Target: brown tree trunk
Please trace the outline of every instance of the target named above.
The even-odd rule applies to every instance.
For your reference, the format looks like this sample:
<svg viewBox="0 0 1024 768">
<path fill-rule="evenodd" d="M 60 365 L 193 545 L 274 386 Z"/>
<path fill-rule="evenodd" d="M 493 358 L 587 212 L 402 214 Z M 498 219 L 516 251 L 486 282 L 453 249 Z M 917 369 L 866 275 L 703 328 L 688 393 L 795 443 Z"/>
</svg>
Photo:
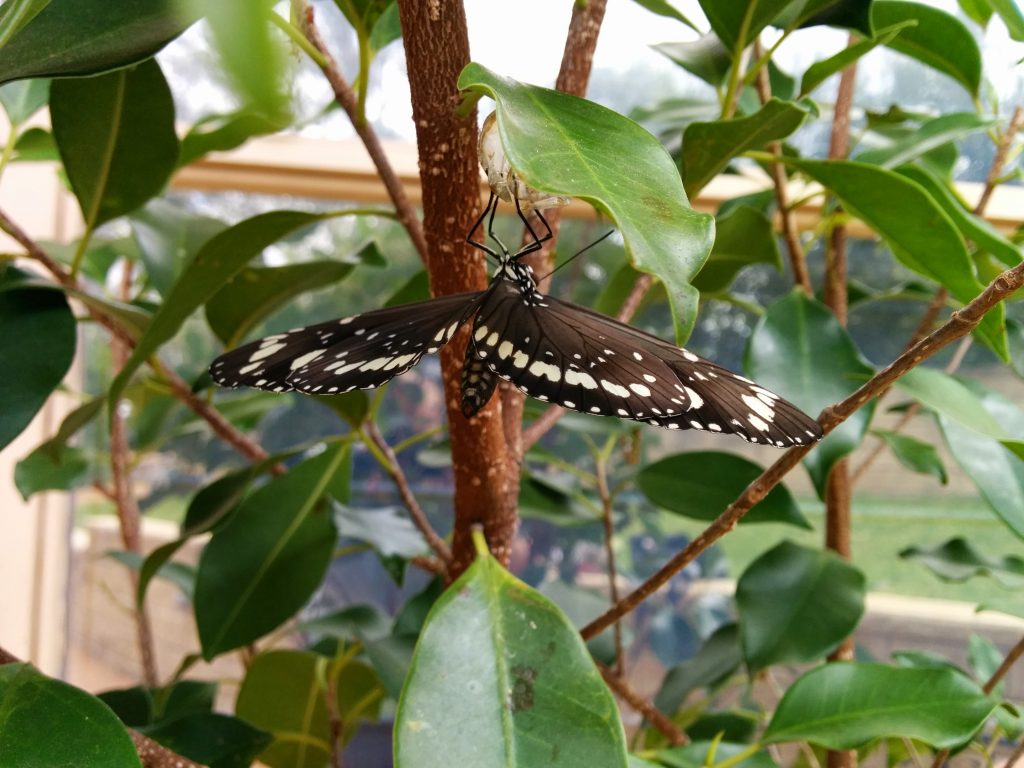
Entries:
<svg viewBox="0 0 1024 768">
<path fill-rule="evenodd" d="M 476 110 L 463 119 L 454 114 L 458 100 L 457 77 L 470 58 L 464 9 L 461 0 L 398 0 L 418 143 L 430 285 L 434 296 L 484 288 L 488 280 L 482 255 L 464 242 L 479 210 L 479 182 Z M 506 440 L 502 424 L 500 399 L 496 397 L 470 421 L 460 413 L 460 373 L 468 333 L 465 329 L 440 353 L 450 434 L 455 489 L 453 555 L 450 577 L 454 578 L 472 562 L 474 555 L 469 531 L 474 524 L 482 525 L 492 554 L 507 565 L 517 521 L 518 468 Z"/>
</svg>

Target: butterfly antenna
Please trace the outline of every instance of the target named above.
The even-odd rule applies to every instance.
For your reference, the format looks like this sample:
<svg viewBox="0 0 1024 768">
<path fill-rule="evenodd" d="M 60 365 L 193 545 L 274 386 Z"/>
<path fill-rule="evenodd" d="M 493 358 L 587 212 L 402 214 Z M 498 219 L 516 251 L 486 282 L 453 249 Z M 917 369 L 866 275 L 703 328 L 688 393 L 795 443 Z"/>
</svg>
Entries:
<svg viewBox="0 0 1024 768">
<path fill-rule="evenodd" d="M 616 230 L 612 229 L 607 232 L 569 258 L 564 262 L 553 269 L 548 273 L 542 277 L 538 278 L 538 282 L 541 280 L 545 280 L 566 266 L 578 257 L 588 250 L 599 244 L 613 234 Z"/>
</svg>

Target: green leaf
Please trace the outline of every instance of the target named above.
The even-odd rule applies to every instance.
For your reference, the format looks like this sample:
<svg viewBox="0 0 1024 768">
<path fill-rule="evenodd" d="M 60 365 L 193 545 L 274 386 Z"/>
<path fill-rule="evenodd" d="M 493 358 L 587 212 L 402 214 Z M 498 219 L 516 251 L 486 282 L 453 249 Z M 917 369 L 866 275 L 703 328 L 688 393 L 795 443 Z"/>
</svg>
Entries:
<svg viewBox="0 0 1024 768">
<path fill-rule="evenodd" d="M 553 194 L 579 197 L 610 215 L 623 236 L 634 267 L 658 277 L 666 286 L 679 343 L 687 339 L 696 317 L 698 294 L 689 282 L 706 259 L 712 245 L 713 229 L 711 216 L 697 213 L 690 207 L 673 161 L 656 137 L 628 119 L 594 103 L 551 90 L 520 84 L 497 75 L 472 62 L 461 73 L 458 87 L 489 95 L 496 100 L 497 121 L 502 145 L 512 166 L 529 185 Z"/>
<path fill-rule="evenodd" d="M 873 0 L 808 0 L 804 2 L 793 2 L 774 20 L 773 25 L 782 29 L 787 29 L 798 23 L 800 28 L 823 25 L 852 29 L 869 38 L 876 35 L 871 19 L 870 7 Z"/>
<path fill-rule="evenodd" d="M 873 375 L 874 371 L 861 357 L 852 339 L 827 308 L 799 291 L 794 291 L 771 306 L 755 327 L 746 349 L 744 367 L 747 375 L 774 391 L 779 392 L 809 413 L 818 413 L 821 409 L 846 397 Z M 834 463 L 854 450 L 862 440 L 875 406 L 873 402 L 863 407 L 827 436 L 804 461 L 819 494 L 824 498 L 826 479 Z"/>
<path fill-rule="evenodd" d="M 51 85 L 50 108 L 53 133 L 70 183 L 81 208 L 87 226 L 94 227 L 138 208 L 164 188 L 177 162 L 178 142 L 174 126 L 174 105 L 168 85 L 156 61 L 150 60 L 135 67 L 92 78 L 56 81 Z"/>
<path fill-rule="evenodd" d="M 1024 14 L 1018 4 L 1013 0 L 987 0 L 990 4 L 993 10 L 998 14 L 1005 24 L 1011 38 L 1019 42 L 1024 42 Z"/>
<path fill-rule="evenodd" d="M 955 298 L 965 303 L 970 301 L 985 288 L 976 277 L 963 239 L 950 218 L 922 187 L 900 175 L 872 165 L 848 161 L 814 161 L 789 159 L 789 163 L 825 186 L 837 195 L 848 210 L 860 218 L 885 239 L 898 260 L 912 270 L 945 286 Z M 1008 358 L 1003 306 L 999 306 L 985 316 L 978 329 L 979 335 L 1005 362 Z"/>
<path fill-rule="evenodd" d="M 62 451 L 57 458 L 43 444 L 16 464 L 14 475 L 14 483 L 23 499 L 27 500 L 34 494 L 42 491 L 59 490 L 69 490 L 86 483 L 90 475 L 90 464 L 84 452 L 73 447 Z"/>
<path fill-rule="evenodd" d="M 296 466 L 283 476 L 273 479 L 245 499 L 223 528 L 215 532 L 202 553 L 196 578 L 195 613 L 204 659 L 252 642 L 291 617 L 308 599 L 319 584 L 330 562 L 337 536 L 327 506 L 321 503 L 322 496 L 350 449 L 348 444 L 329 450 Z"/>
<path fill-rule="evenodd" d="M 933 548 L 913 546 L 906 548 L 899 553 L 901 558 L 913 560 L 924 565 L 943 581 L 963 582 L 976 576 L 988 576 L 1004 587 L 1018 589 L 1024 586 L 1024 559 L 1015 555 L 1010 555 L 999 558 L 988 556 L 962 537 L 955 537 Z"/>
<path fill-rule="evenodd" d="M 195 570 L 192 566 L 179 563 L 165 562 L 156 571 L 153 576 L 165 579 L 176 587 L 187 600 L 191 602 L 194 594 L 195 580 Z M 110 551 L 106 555 L 134 571 L 139 572 L 144 564 L 146 559 L 140 553 L 127 551 Z"/>
<path fill-rule="evenodd" d="M 801 81 L 800 96 L 808 95 L 823 82 L 831 76 L 840 72 L 858 60 L 879 45 L 886 45 L 894 39 L 901 31 L 910 26 L 914 26 L 917 23 L 911 20 L 879 30 L 873 38 L 862 40 L 846 47 L 831 57 L 814 63 L 805 72 Z"/>
<path fill-rule="evenodd" d="M 263 751 L 273 740 L 273 734 L 254 727 L 242 719 L 221 713 L 205 712 L 190 714 L 152 726 L 140 728 L 140 732 L 176 753 L 210 768 L 248 768 L 259 753 Z"/>
<path fill-rule="evenodd" d="M 651 502 L 674 513 L 701 520 L 713 520 L 740 494 L 747 485 L 762 474 L 763 468 L 736 454 L 710 451 L 675 454 L 643 467 L 636 477 L 638 486 Z M 777 522 L 786 523 L 807 529 L 811 527 L 787 489 L 780 483 L 742 519 L 740 523 Z"/>
<path fill-rule="evenodd" d="M 965 15 L 984 29 L 987 25 L 993 13 L 993 9 L 990 0 L 958 0 L 958 5 Z"/>
<path fill-rule="evenodd" d="M 663 712 L 671 714 L 677 711 L 692 691 L 699 688 L 714 687 L 735 672 L 742 662 L 739 640 L 738 626 L 731 622 L 716 629 L 694 656 L 669 670 L 654 701 L 656 707 Z"/>
<path fill-rule="evenodd" d="M 1020 248 L 1007 238 L 997 229 L 983 218 L 973 214 L 955 192 L 951 183 L 941 179 L 929 170 L 918 165 L 905 165 L 895 169 L 898 173 L 914 181 L 923 187 L 936 203 L 940 205 L 957 227 L 964 238 L 990 253 L 1006 266 L 1011 267 L 1019 263 L 1022 257 Z"/>
<path fill-rule="evenodd" d="M 387 7 L 373 25 L 369 39 L 370 47 L 374 52 L 378 52 L 391 43 L 401 38 L 401 26 L 397 1 L 389 0 Z"/>
<path fill-rule="evenodd" d="M 142 768 L 133 743 L 124 727 L 110 709 L 98 699 L 75 687 L 43 675 L 28 664 L 14 663 L 0 666 L 0 751 L 4 764 L 21 768 L 46 768 L 87 765 L 91 768 Z"/>
<path fill-rule="evenodd" d="M 617 707 L 595 668 L 576 629 L 553 603 L 510 575 L 490 555 L 483 555 L 436 601 L 420 636 L 409 677 L 396 713 L 394 751 L 396 768 L 417 768 L 468 765 L 477 768 L 550 765 L 626 766 L 625 741 Z M 473 738 L 466 738 L 467 724 L 471 724 Z"/>
<path fill-rule="evenodd" d="M 783 139 L 797 130 L 813 110 L 808 102 L 788 102 L 772 98 L 754 115 L 708 122 L 694 122 L 687 126 L 683 138 L 682 164 L 684 181 L 687 193 L 693 196 L 724 169 L 733 158 L 748 150 L 760 148 L 772 141 Z"/>
<path fill-rule="evenodd" d="M 384 689 L 390 697 L 397 701 L 401 695 L 411 665 L 415 647 L 415 638 L 407 636 L 388 636 L 372 640 L 364 643 L 364 649 L 367 657 L 378 676 Z"/>
<path fill-rule="evenodd" d="M 687 71 L 713 86 L 721 86 L 728 76 L 732 61 L 732 52 L 726 48 L 714 33 L 708 33 L 693 41 L 654 44 L 652 48 L 670 59 Z"/>
<path fill-rule="evenodd" d="M 111 386 L 108 400 L 115 404 L 134 371 L 164 343 L 171 339 L 191 313 L 210 299 L 224 283 L 245 266 L 248 261 L 272 243 L 293 232 L 327 218 L 341 214 L 339 212 L 318 214 L 292 211 L 271 211 L 245 220 L 214 236 L 202 246 L 194 258 L 185 268 L 154 316 L 151 324 Z"/>
<path fill-rule="evenodd" d="M 94 419 L 98 416 L 105 402 L 104 397 L 96 397 L 87 401 L 66 415 L 54 436 L 41 445 L 39 449 L 44 450 L 52 456 L 58 462 L 69 440 Z"/>
<path fill-rule="evenodd" d="M 634 0 L 637 4 L 651 12 L 661 16 L 679 21 L 693 30 L 699 32 L 699 30 L 688 18 L 681 13 L 670 3 L 666 0 Z"/>
<path fill-rule="evenodd" d="M 39 128 L 29 128 L 20 134 L 15 144 L 15 151 L 11 158 L 11 162 L 59 162 L 59 154 L 52 135 L 49 131 Z"/>
<path fill-rule="evenodd" d="M 665 749 L 657 753 L 659 763 L 670 768 L 705 768 L 735 758 L 750 749 L 748 744 L 737 744 L 715 741 L 694 741 L 693 743 L 682 746 Z M 761 751 L 743 759 L 729 764 L 736 768 L 776 768 L 776 764 L 766 752 Z"/>
<path fill-rule="evenodd" d="M 716 217 L 716 239 L 709 259 L 692 284 L 703 293 L 725 291 L 742 268 L 754 264 L 769 264 L 781 271 L 781 258 L 771 220 L 762 212 L 748 205 L 739 205 Z"/>
<path fill-rule="evenodd" d="M 6 446 L 26 428 L 68 371 L 74 356 L 76 344 L 76 323 L 63 292 L 46 288 L 18 288 L 21 272 L 12 268 L 0 272 L 0 357 L 6 370 L 17 374 L 0 376 L 0 450 Z"/>
<path fill-rule="evenodd" d="M 945 114 L 924 122 L 903 138 L 893 142 L 887 146 L 870 149 L 858 153 L 854 159 L 858 162 L 874 164 L 890 169 L 916 159 L 929 152 L 949 142 L 960 140 L 987 129 L 993 125 L 994 121 L 971 112 Z"/>
<path fill-rule="evenodd" d="M 283 126 L 288 118 L 288 96 L 284 90 L 286 53 L 283 36 L 273 28 L 269 15 L 274 13 L 272 0 L 221 0 L 211 3 L 200 0 L 185 0 L 184 6 L 194 13 L 203 15 L 225 72 L 239 93 L 246 108 L 267 116 L 271 121 Z"/>
<path fill-rule="evenodd" d="M 322 768 L 330 757 L 330 721 L 325 699 L 328 659 L 307 651 L 277 650 L 258 654 L 247 671 L 235 704 L 235 714 L 252 725 L 275 734 L 275 741 L 259 755 L 260 762 L 274 768 Z M 350 662 L 341 668 L 338 678 L 338 711 L 345 728 L 343 738 L 347 741 L 361 721 L 375 712 L 357 709 L 350 697 L 352 692 L 364 696 L 375 678 L 369 668 L 357 662 Z"/>
<path fill-rule="evenodd" d="M 4 46 L 23 28 L 49 4 L 50 0 L 9 0 L 0 7 L 0 47 Z"/>
<path fill-rule="evenodd" d="M 387 635 L 391 632 L 392 620 L 380 608 L 373 604 L 357 604 L 311 619 L 306 619 L 298 623 L 298 631 L 324 635 L 352 642 L 376 639 Z"/>
<path fill-rule="evenodd" d="M 402 507 L 386 507 L 369 509 L 349 507 L 339 503 L 335 508 L 335 522 L 341 535 L 368 543 L 384 556 L 399 556 L 405 558 L 410 558 L 428 553 L 429 548 L 418 528 L 411 521 Z"/>
<path fill-rule="evenodd" d="M 760 0 L 754 4 L 746 0 L 698 0 L 714 32 L 730 50 L 742 50 L 767 26 L 777 18 L 793 0 Z"/>
<path fill-rule="evenodd" d="M 540 519 L 562 526 L 593 523 L 595 519 L 595 511 L 584 502 L 578 486 L 538 472 L 525 472 L 521 478 L 517 505 L 520 515 L 527 518 Z"/>
<path fill-rule="evenodd" d="M 143 208 L 133 213 L 129 219 L 133 235 L 150 284 L 163 298 L 168 295 L 181 272 L 206 242 L 228 227 L 220 220 L 192 213 L 165 199 L 154 199 Z"/>
<path fill-rule="evenodd" d="M 861 571 L 832 552 L 806 548 L 784 540 L 750 564 L 736 583 L 736 601 L 739 619 L 741 645 L 748 668 L 753 672 L 774 664 L 811 662 L 828 654 L 853 632 L 864 612 L 865 578 Z"/>
<path fill-rule="evenodd" d="M 235 149 L 254 137 L 274 133 L 283 129 L 286 121 L 280 118 L 275 119 L 248 107 L 228 113 L 208 116 L 196 122 L 182 139 L 178 165 L 183 168 L 211 152 L 223 152 Z"/>
<path fill-rule="evenodd" d="M 182 680 L 162 688 L 149 688 L 142 686 L 110 690 L 98 694 L 98 698 L 110 707 L 122 722 L 129 727 L 147 726 L 157 721 L 172 719 L 195 713 L 212 712 L 217 691 L 217 683 L 189 680 Z"/>
<path fill-rule="evenodd" d="M 205 310 L 207 321 L 214 332 L 228 348 L 233 348 L 261 321 L 294 298 L 308 291 L 329 286 L 347 276 L 353 270 L 353 265 L 330 261 L 314 261 L 276 267 L 245 267 L 237 273 L 207 302 Z"/>
<path fill-rule="evenodd" d="M 950 669 L 923 669 L 892 667 L 884 665 L 839 662 L 824 665 L 804 674 L 787 690 L 762 738 L 762 743 L 806 741 L 834 750 L 854 749 L 878 738 L 905 737 L 921 741 L 936 748 L 952 748 L 968 740 L 992 712 L 997 703 L 965 676 Z"/>
<path fill-rule="evenodd" d="M 900 463 L 911 471 L 935 477 L 943 485 L 948 484 L 948 477 L 943 463 L 934 445 L 909 436 L 886 430 L 878 430 L 874 433 L 881 437 Z"/>
<path fill-rule="evenodd" d="M 977 97 L 981 83 L 982 67 L 980 51 L 972 33 L 955 17 L 938 9 L 921 3 L 898 0 L 874 0 L 871 7 L 872 22 L 875 28 L 881 29 L 913 19 L 918 24 L 908 28 L 887 44 L 892 49 L 914 58 L 928 66 L 951 77 L 965 87 L 971 95 Z"/>
<path fill-rule="evenodd" d="M 936 369 L 918 367 L 909 371 L 896 382 L 896 386 L 923 404 L 975 431 L 996 438 L 1006 437 L 1007 433 L 1000 424 L 985 408 L 981 400 L 957 379 Z"/>
<path fill-rule="evenodd" d="M 150 57 L 187 28 L 196 18 L 184 15 L 177 0 L 128 0 L 112 3 L 105 0 L 51 0 L 49 4 L 0 49 L 0 83 L 24 78 L 94 74 L 140 62 Z"/>
<path fill-rule="evenodd" d="M 979 433 L 940 413 L 938 417 L 939 425 L 950 453 L 975 484 L 986 502 L 1016 535 L 1024 540 L 1024 461 L 1006 449 L 999 440 Z"/>
<path fill-rule="evenodd" d="M 46 79 L 33 79 L 19 82 L 9 83 L 0 88 L 0 101 L 12 126 L 19 126 L 49 102 L 50 81 Z M 3 9 L 7 8 L 6 4 Z"/>
</svg>

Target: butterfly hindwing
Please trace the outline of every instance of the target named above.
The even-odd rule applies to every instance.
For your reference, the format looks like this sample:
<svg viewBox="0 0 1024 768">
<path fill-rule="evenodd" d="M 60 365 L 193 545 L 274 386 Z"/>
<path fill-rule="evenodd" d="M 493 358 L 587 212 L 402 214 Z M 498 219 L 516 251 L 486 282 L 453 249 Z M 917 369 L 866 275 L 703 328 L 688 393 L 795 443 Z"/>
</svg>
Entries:
<svg viewBox="0 0 1024 768">
<path fill-rule="evenodd" d="M 484 302 L 475 319 L 473 336 L 478 355 L 499 375 L 533 397 L 582 412 L 631 419 L 671 429 L 696 429 L 735 434 L 751 442 L 781 446 L 805 443 L 820 438 L 820 427 L 795 406 L 748 380 L 687 351 L 596 312 L 535 293 L 533 302 L 511 281 L 504 281 Z"/>
<path fill-rule="evenodd" d="M 296 390 L 307 393 L 336 394 L 352 390 L 378 387 L 417 364 L 424 354 L 433 352 L 451 340 L 457 330 L 475 311 L 484 293 L 472 292 L 446 296 L 406 305 L 387 308 L 276 334 L 244 345 L 217 358 L 210 369 L 214 382 L 227 387 L 249 386 L 278 392 Z"/>
</svg>

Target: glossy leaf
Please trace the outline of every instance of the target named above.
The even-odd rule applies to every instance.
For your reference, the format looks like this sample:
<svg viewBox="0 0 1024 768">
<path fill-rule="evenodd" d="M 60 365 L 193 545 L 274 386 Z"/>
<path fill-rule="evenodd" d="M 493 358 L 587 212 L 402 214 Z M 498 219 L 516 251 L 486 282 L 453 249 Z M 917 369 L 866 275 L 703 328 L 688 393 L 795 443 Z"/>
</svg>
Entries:
<svg viewBox="0 0 1024 768">
<path fill-rule="evenodd" d="M 634 0 L 637 4 L 658 15 L 676 20 L 698 32 L 698 29 L 688 18 L 681 13 L 667 0 Z"/>
<path fill-rule="evenodd" d="M 14 663 L 0 666 L 0 751 L 4 764 L 21 768 L 52 768 L 56 766 L 87 765 L 91 768 L 142 768 L 133 744 L 126 730 L 111 710 L 99 700 L 82 690 L 43 675 L 28 664 Z"/>
<path fill-rule="evenodd" d="M 87 225 L 96 226 L 139 207 L 162 190 L 177 162 L 178 142 L 174 126 L 174 105 L 168 85 L 157 63 L 151 60 L 132 68 L 88 79 L 55 81 L 51 86 L 50 109 L 53 132 L 67 175 Z"/>
<path fill-rule="evenodd" d="M 892 667 L 884 665 L 840 662 L 823 665 L 802 675 L 785 693 L 761 741 L 767 744 L 804 740 L 831 749 L 839 750 L 856 748 L 878 738 L 893 737 L 911 738 L 938 748 L 951 748 L 968 740 L 991 713 L 997 702 L 983 694 L 980 688 L 965 676 L 950 669 L 927 669 Z"/>
<path fill-rule="evenodd" d="M 694 122 L 686 127 L 683 140 L 682 165 L 685 188 L 688 194 L 694 195 L 724 169 L 733 158 L 748 150 L 761 148 L 770 142 L 786 138 L 798 129 L 811 112 L 811 106 L 805 102 L 788 102 L 773 98 L 753 115 L 709 122 Z"/>
<path fill-rule="evenodd" d="M 875 372 L 864 361 L 846 330 L 836 322 L 835 317 L 826 307 L 797 290 L 770 306 L 753 331 L 745 353 L 744 368 L 748 376 L 774 391 L 779 392 L 809 413 L 816 414 L 823 408 L 844 398 L 867 380 Z M 804 461 L 819 494 L 823 497 L 828 474 L 834 463 L 854 450 L 862 440 L 875 406 L 873 402 L 863 407 L 827 436 Z"/>
<path fill-rule="evenodd" d="M 896 386 L 923 404 L 971 429 L 991 437 L 1001 438 L 1008 436 L 1003 427 L 985 408 L 981 400 L 957 379 L 937 369 L 918 367 L 909 371 L 897 381 Z"/>
<path fill-rule="evenodd" d="M 880 430 L 875 433 L 882 438 L 892 453 L 903 466 L 911 471 L 935 477 L 941 484 L 946 485 L 948 481 L 948 476 L 943 463 L 934 445 L 910 436 L 891 431 Z"/>
<path fill-rule="evenodd" d="M 760 0 L 756 3 L 751 3 L 746 0 L 698 0 L 714 32 L 730 50 L 742 50 L 767 26 L 774 21 L 793 0 Z"/>
<path fill-rule="evenodd" d="M 669 670 L 654 701 L 656 707 L 663 712 L 671 714 L 677 711 L 692 691 L 700 688 L 713 687 L 735 672 L 742 662 L 739 640 L 738 625 L 731 623 L 720 627 L 711 634 L 697 653 L 691 658 Z"/>
<path fill-rule="evenodd" d="M 496 75 L 472 62 L 461 73 L 458 87 L 489 95 L 496 100 L 497 121 L 502 144 L 510 163 L 528 184 L 550 193 L 582 198 L 609 215 L 622 233 L 630 259 L 637 269 L 657 276 L 666 286 L 679 343 L 687 339 L 696 317 L 698 293 L 689 283 L 710 253 L 713 234 L 712 218 L 691 209 L 672 159 L 656 138 L 629 119 L 591 102 L 551 90 L 525 85 Z"/>
<path fill-rule="evenodd" d="M 0 48 L 0 83 L 23 78 L 95 74 L 146 60 L 180 34 L 196 19 L 182 12 L 181 4 L 173 0 L 127 0 L 112 3 L 105 0 L 51 0 L 47 6 Z"/>
<path fill-rule="evenodd" d="M 918 562 L 924 565 L 937 576 L 945 581 L 962 582 L 977 576 L 989 576 L 1004 587 L 1019 589 L 1024 586 L 1024 559 L 1015 555 L 1009 555 L 1002 557 L 990 557 L 962 537 L 955 537 L 938 546 L 931 548 L 912 546 L 900 551 L 900 557 Z"/>
<path fill-rule="evenodd" d="M 334 506 L 334 517 L 340 535 L 345 537 L 367 542 L 383 555 L 410 558 L 428 553 L 429 548 L 418 528 L 412 523 L 404 509 L 399 507 L 363 508 L 354 508 L 339 504 Z"/>
<path fill-rule="evenodd" d="M 658 43 L 651 47 L 666 56 L 687 71 L 713 86 L 721 86 L 728 76 L 732 60 L 732 52 L 724 46 L 714 32 L 703 35 L 694 41 Z"/>
<path fill-rule="evenodd" d="M 273 734 L 254 727 L 242 719 L 219 713 L 207 712 L 190 714 L 140 729 L 142 733 L 176 753 L 210 768 L 248 768 L 259 753 L 263 751 L 273 740 Z"/>
<path fill-rule="evenodd" d="M 178 718 L 190 714 L 212 712 L 217 691 L 216 683 L 188 680 L 182 680 L 162 688 L 149 688 L 142 686 L 109 690 L 98 694 L 98 698 L 110 707 L 122 722 L 129 727 L 146 726 L 158 721 Z"/>
<path fill-rule="evenodd" d="M 19 135 L 15 145 L 15 150 L 11 158 L 11 162 L 59 162 L 59 155 L 51 131 L 33 127 L 25 130 Z"/>
<path fill-rule="evenodd" d="M 858 162 L 790 160 L 788 162 L 835 193 L 849 211 L 863 220 L 884 238 L 898 260 L 912 270 L 945 286 L 955 298 L 965 303 L 970 301 L 985 288 L 976 277 L 963 239 L 950 218 L 922 187 L 902 176 L 885 169 Z M 1003 307 L 1000 305 L 985 316 L 978 329 L 979 336 L 1004 360 L 1008 359 Z"/>
<path fill-rule="evenodd" d="M 192 566 L 181 563 L 166 562 L 152 576 L 163 578 L 178 588 L 184 598 L 191 602 L 194 593 L 195 579 L 195 570 Z M 140 571 L 145 562 L 145 558 L 140 553 L 128 551 L 109 551 L 107 556 L 119 562 L 126 567 L 134 571 Z"/>
<path fill-rule="evenodd" d="M 76 348 L 76 323 L 65 297 L 60 291 L 44 288 L 17 288 L 20 272 L 12 268 L 0 272 L 0 353 L 5 370 L 18 374 L 0 376 L 0 449 L 4 448 L 27 427 L 55 388 L 60 384 L 70 367 Z"/>
<path fill-rule="evenodd" d="M 307 601 L 322 579 L 332 555 L 337 535 L 326 504 L 322 504 L 322 496 L 351 448 L 347 444 L 329 450 L 291 469 L 288 473 L 270 481 L 247 497 L 222 529 L 216 531 L 202 553 L 196 578 L 195 615 L 204 657 L 208 660 L 220 653 L 250 643 L 288 619 Z"/>
<path fill-rule="evenodd" d="M 869 163 L 891 168 L 907 163 L 947 143 L 960 140 L 991 127 L 994 122 L 972 112 L 962 112 L 945 114 L 924 122 L 905 137 L 886 146 L 866 150 L 857 154 L 854 159 L 858 162 Z"/>
<path fill-rule="evenodd" d="M 892 41 L 904 28 L 916 24 L 912 20 L 886 28 L 878 30 L 874 37 L 858 41 L 846 47 L 832 56 L 814 63 L 806 70 L 801 81 L 800 92 L 801 97 L 808 95 L 828 78 L 842 71 L 879 45 L 885 45 Z"/>
<path fill-rule="evenodd" d="M 111 386 L 109 397 L 110 402 L 116 402 L 134 371 L 164 343 L 172 338 L 191 313 L 210 299 L 225 282 L 244 267 L 247 262 L 271 244 L 295 231 L 337 214 L 333 213 L 318 214 L 292 211 L 272 211 L 245 220 L 216 235 L 204 244 L 183 271 L 154 316 L 151 324 Z"/>
<path fill-rule="evenodd" d="M 268 116 L 283 127 L 287 117 L 288 97 L 284 90 L 286 53 L 284 46 L 284 39 L 272 25 L 270 15 L 274 13 L 272 0 L 221 0 L 211 3 L 200 0 L 185 0 L 184 5 L 196 14 L 202 13 L 225 73 L 247 106 L 254 111 Z"/>
<path fill-rule="evenodd" d="M 226 229 L 227 225 L 219 220 L 195 214 L 164 199 L 155 199 L 131 215 L 130 220 L 133 235 L 150 284 L 163 298 L 168 295 L 181 272 L 204 244 L 217 234 Z"/>
<path fill-rule="evenodd" d="M 745 267 L 754 264 L 768 264 L 781 271 L 781 258 L 771 220 L 762 212 L 748 205 L 739 205 L 716 217 L 716 240 L 709 259 L 693 282 L 694 286 L 703 293 L 723 291 L 729 287 L 738 272 Z"/>
<path fill-rule="evenodd" d="M 741 645 L 748 668 L 753 672 L 774 664 L 808 662 L 824 657 L 852 633 L 864 612 L 865 578 L 862 572 L 832 552 L 806 548 L 784 540 L 750 564 L 738 580 L 736 590 Z"/>
<path fill-rule="evenodd" d="M 636 477 L 638 487 L 651 502 L 674 513 L 701 520 L 714 520 L 740 494 L 747 485 L 762 474 L 763 468 L 736 454 L 710 451 L 675 454 L 643 467 Z M 809 529 L 810 525 L 801 513 L 789 491 L 781 484 L 773 488 L 764 499 L 742 518 L 741 523 L 782 522 Z"/>
<path fill-rule="evenodd" d="M 932 172 L 918 165 L 905 165 L 896 169 L 898 173 L 914 181 L 923 187 L 936 203 L 940 205 L 960 231 L 964 238 L 990 253 L 1007 267 L 1012 267 L 1021 261 L 1022 255 L 1020 248 L 1007 238 L 997 229 L 987 221 L 969 211 L 966 205 L 956 194 L 949 183 L 939 178 Z"/>
<path fill-rule="evenodd" d="M 577 631 L 552 602 L 510 575 L 489 554 L 480 557 L 436 602 L 419 637 L 411 671 L 395 716 L 395 768 L 425 768 L 472 765 L 476 768 L 547 765 L 552 764 L 626 767 L 624 734 L 615 702 L 598 674 Z"/>
<path fill-rule="evenodd" d="M 41 445 L 39 449 L 44 450 L 58 461 L 62 452 L 67 446 L 68 441 L 83 428 L 94 420 L 99 414 L 105 402 L 104 397 L 96 397 L 87 401 L 66 415 L 54 436 Z"/>
<path fill-rule="evenodd" d="M 797 24 L 802 28 L 820 25 L 839 27 L 858 31 L 862 35 L 869 38 L 876 34 L 871 21 L 870 7 L 873 0 L 807 0 L 807 2 L 791 3 L 776 19 L 773 23 L 777 27 L 785 29 Z"/>
<path fill-rule="evenodd" d="M 984 29 L 987 25 L 993 13 L 993 9 L 990 0 L 958 0 L 958 5 L 965 15 Z"/>
<path fill-rule="evenodd" d="M 257 267 L 247 266 L 237 273 L 207 302 L 205 310 L 207 321 L 214 332 L 228 348 L 233 348 L 261 321 L 295 297 L 309 291 L 329 286 L 348 275 L 353 270 L 353 265 L 330 261 L 315 261 L 275 267 Z"/>
<path fill-rule="evenodd" d="M 259 654 L 248 669 L 235 704 L 236 714 L 252 725 L 273 733 L 276 740 L 259 756 L 260 762 L 274 768 L 320 768 L 326 764 L 330 755 L 330 720 L 325 698 L 328 660 L 309 651 L 277 650 Z M 346 742 L 364 718 L 375 715 L 375 710 L 357 710 L 345 689 L 363 694 L 375 683 L 372 673 L 364 664 L 350 662 L 339 669 L 337 708 L 345 729 L 342 734 Z"/>
<path fill-rule="evenodd" d="M 397 1 L 389 0 L 386 8 L 373 25 L 369 39 L 370 47 L 374 52 L 378 52 L 388 45 L 401 38 L 401 27 Z"/>
<path fill-rule="evenodd" d="M 998 439 L 979 433 L 940 413 L 938 419 L 940 427 L 950 453 L 975 484 L 986 502 L 1018 537 L 1024 538 L 1024 461 L 1005 448 Z"/>
<path fill-rule="evenodd" d="M 9 83 L 0 88 L 0 100 L 11 124 L 15 126 L 21 125 L 39 110 L 48 103 L 50 87 L 50 81 L 46 79 L 34 79 Z"/>
<path fill-rule="evenodd" d="M 876 28 L 884 28 L 910 20 L 917 21 L 916 25 L 908 28 L 887 44 L 891 48 L 951 77 L 965 87 L 972 96 L 977 96 L 981 81 L 982 65 L 980 51 L 972 34 L 957 18 L 941 10 L 918 2 L 906 2 L 902 0 L 874 0 L 871 9 L 872 22 Z"/>
<path fill-rule="evenodd" d="M 705 768 L 736 757 L 750 748 L 747 744 L 737 744 L 724 742 L 694 741 L 693 743 L 682 746 L 665 749 L 658 752 L 657 756 L 660 764 L 669 768 Z M 766 752 L 760 751 L 750 756 L 729 764 L 737 768 L 776 768 L 776 764 Z"/>
<path fill-rule="evenodd" d="M 90 475 L 90 464 L 84 452 L 78 449 L 70 448 L 63 451 L 56 457 L 42 445 L 20 461 L 15 467 L 14 482 L 23 499 L 27 500 L 34 494 L 42 491 L 61 490 L 65 491 L 79 486 L 86 482 Z"/>
<path fill-rule="evenodd" d="M 324 635 L 352 642 L 376 639 L 388 635 L 391 630 L 392 621 L 380 608 L 373 604 L 356 604 L 330 613 L 301 621 L 298 627 L 300 631 Z"/>
<path fill-rule="evenodd" d="M 988 0 L 992 8 L 1000 17 L 1006 26 L 1009 34 L 1012 39 L 1020 42 L 1024 42 L 1024 15 L 1019 4 L 1013 0 Z"/>
<path fill-rule="evenodd" d="M 237 148 L 252 138 L 276 132 L 285 127 L 282 119 L 274 119 L 251 109 L 242 109 L 229 113 L 208 116 L 196 122 L 182 139 L 180 156 L 178 162 L 181 168 L 212 152 L 226 152 Z"/>
</svg>

